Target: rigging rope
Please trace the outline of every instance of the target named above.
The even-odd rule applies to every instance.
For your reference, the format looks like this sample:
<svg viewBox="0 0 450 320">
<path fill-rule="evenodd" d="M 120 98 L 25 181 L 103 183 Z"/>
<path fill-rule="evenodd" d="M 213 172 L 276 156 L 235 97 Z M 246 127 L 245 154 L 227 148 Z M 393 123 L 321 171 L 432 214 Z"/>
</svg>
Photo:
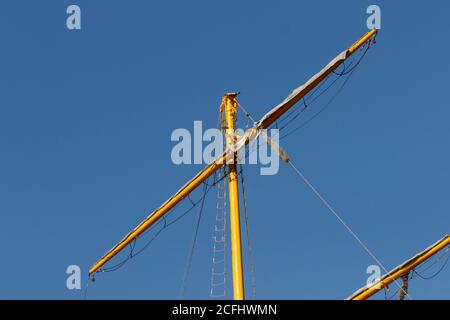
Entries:
<svg viewBox="0 0 450 320">
<path fill-rule="evenodd" d="M 304 97 L 301 99 L 304 101 L 312 98 L 319 89 L 331 78 L 331 74 L 328 74 L 325 79 L 323 79 L 321 83 L 316 86 L 313 90 Z M 292 111 L 291 111 L 280 119 L 281 120 L 278 120 L 279 124 L 283 123 L 285 121 L 295 113 L 300 111 L 294 107 L 293 107 Z M 324 94 L 340 77 L 336 77 L 334 81 L 318 95 L 317 98 Z M 343 65 L 344 71 L 345 69 L 345 63 L 344 61 Z M 315 97 L 311 103 L 317 99 Z M 301 113 L 305 110 L 300 110 Z"/>
<path fill-rule="evenodd" d="M 202 216 L 204 206 L 205 196 L 206 191 L 209 185 L 205 184 L 203 186 L 203 196 L 201 202 L 200 208 L 193 235 L 192 242 L 188 256 L 185 268 L 183 275 L 182 286 L 181 284 L 180 295 L 180 299 L 183 299 L 184 297 L 185 292 L 188 278 L 192 263 L 193 256 L 197 239 L 200 223 Z"/>
<path fill-rule="evenodd" d="M 319 192 L 310 182 L 306 177 L 294 164 L 291 159 L 288 162 L 297 174 L 301 177 L 304 182 L 318 198 L 328 209 L 340 222 L 360 245 L 374 260 L 379 266 L 381 266 L 386 273 L 390 273 L 380 261 L 363 242 L 348 225 L 339 215 L 333 207 L 329 203 Z M 394 280 L 395 283 L 399 286 L 400 290 L 404 291 L 398 281 Z M 406 292 L 403 293 L 411 299 L 411 296 Z"/>
<path fill-rule="evenodd" d="M 293 133 L 303 128 L 318 116 L 329 107 L 329 106 L 342 91 L 345 86 L 352 76 L 355 69 L 353 69 L 346 78 L 339 89 L 337 91 L 329 100 L 326 104 L 321 107 L 314 115 L 304 122 L 298 126 L 287 133 L 280 137 L 280 141 L 281 140 L 287 137 Z"/>
<path fill-rule="evenodd" d="M 432 279 L 442 272 L 449 260 L 450 256 L 450 248 L 447 248 L 443 255 L 436 260 L 432 265 L 428 267 L 424 270 L 420 272 L 416 271 L 416 269 L 413 270 L 413 274 L 417 275 L 418 276 L 422 279 L 424 280 L 428 280 Z M 441 260 L 446 256 L 446 258 L 444 262 L 440 268 L 434 274 L 430 276 L 425 276 L 423 275 L 424 271 L 428 270 L 429 269 Z"/>
<path fill-rule="evenodd" d="M 275 126 L 279 130 L 272 138 L 280 134 L 280 141 L 297 131 L 303 128 L 307 125 L 329 107 L 336 98 L 342 91 L 361 62 L 372 45 L 372 41 L 366 46 L 359 50 L 363 52 L 360 57 L 354 57 L 347 66 L 344 62 L 342 66 L 342 71 L 338 72 L 334 72 L 326 77 L 314 90 L 303 98 L 303 107 L 299 109 L 294 107 L 289 113 L 278 120 L 271 127 L 271 128 Z M 342 76 L 346 76 L 344 81 L 337 91 L 334 94 L 319 110 L 308 119 L 293 129 L 282 135 L 281 134 L 282 130 L 284 131 L 288 126 L 308 109 L 309 109 L 314 102 L 332 88 Z M 264 141 L 252 145 L 254 146 L 251 150 L 250 145 L 246 147 L 244 155 L 246 157 L 266 142 Z M 318 92 L 321 87 L 330 79 L 332 74 L 337 75 L 324 89 Z M 279 128 L 277 127 L 285 121 L 287 121 L 284 125 Z M 357 63 L 353 64 L 357 59 Z M 350 69 L 349 67 L 353 65 Z"/>
<path fill-rule="evenodd" d="M 127 262 L 131 259 L 142 253 L 160 234 L 164 230 L 181 219 L 194 209 L 194 208 L 202 202 L 208 193 L 214 185 L 220 181 L 215 182 L 211 185 L 207 185 L 208 187 L 204 193 L 196 202 L 192 202 L 192 206 L 181 214 L 168 223 L 165 215 L 162 219 L 163 220 L 159 220 L 154 226 L 154 227 L 147 230 L 141 235 L 141 237 L 149 232 L 159 225 L 163 224 L 157 232 L 146 242 L 144 246 L 135 253 L 134 251 L 137 240 L 138 239 L 134 239 L 130 246 L 130 252 L 124 260 L 113 266 L 108 268 L 103 268 L 98 271 L 101 272 L 112 272 L 117 270 L 121 268 Z"/>
<path fill-rule="evenodd" d="M 331 78 L 331 74 L 327 76 L 312 92 L 303 98 L 304 107 L 300 109 L 295 109 L 279 121 L 281 123 L 291 116 L 293 117 L 283 126 L 279 130 L 284 129 L 297 118 L 319 98 L 332 88 L 336 82 L 344 76 L 347 76 L 343 83 L 337 91 L 322 108 L 309 119 L 287 133 L 280 137 L 280 140 L 285 138 L 298 130 L 299 130 L 307 125 L 326 109 L 335 99 L 341 92 L 351 77 L 353 73 L 359 65 L 372 45 L 372 41 L 359 51 L 363 51 L 360 57 L 354 57 L 347 66 L 344 61 L 342 67 L 342 71 L 338 72 L 334 71 L 332 74 L 338 76 L 330 82 L 327 86 L 316 95 L 316 92 Z M 297 113 L 293 116 L 295 112 Z"/>
<path fill-rule="evenodd" d="M 253 258 L 251 241 L 250 240 L 250 234 L 248 214 L 246 196 L 244 181 L 243 168 L 242 163 L 240 166 L 241 185 L 242 187 L 243 202 L 245 221 L 248 248 L 249 262 L 251 273 L 251 277 L 252 289 L 253 299 L 256 300 L 256 295 L 255 276 Z"/>
<path fill-rule="evenodd" d="M 386 288 L 384 288 L 385 301 L 386 300 L 391 300 L 396 296 L 399 294 L 400 289 L 396 290 L 391 296 L 387 297 L 387 292 L 388 290 L 389 292 L 389 287 L 387 291 Z"/>
<path fill-rule="evenodd" d="M 87 281 L 86 282 L 84 291 L 83 300 L 87 300 L 87 295 L 88 291 L 89 283 L 91 279 L 91 277 L 88 277 Z M 93 281 L 96 281 L 94 280 L 93 279 L 92 277 L 92 280 Z"/>
<path fill-rule="evenodd" d="M 250 119 L 254 123 L 256 122 L 247 110 L 238 102 L 237 105 L 238 103 L 239 108 L 241 108 L 241 109 L 244 113 L 247 119 Z"/>
</svg>

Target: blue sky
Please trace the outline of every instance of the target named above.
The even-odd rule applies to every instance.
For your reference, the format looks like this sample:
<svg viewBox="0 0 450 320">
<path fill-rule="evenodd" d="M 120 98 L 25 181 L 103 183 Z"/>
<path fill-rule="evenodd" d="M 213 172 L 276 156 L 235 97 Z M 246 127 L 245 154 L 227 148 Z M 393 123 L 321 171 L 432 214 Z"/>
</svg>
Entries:
<svg viewBox="0 0 450 320">
<path fill-rule="evenodd" d="M 89 266 L 200 169 L 200 165 L 175 166 L 170 159 L 171 133 L 176 128 L 193 129 L 193 120 L 203 120 L 204 126 L 215 127 L 222 93 L 240 90 L 239 100 L 257 119 L 366 31 L 367 5 L 378 4 L 382 11 L 382 26 L 376 43 L 333 104 L 309 125 L 281 142 L 289 155 L 389 270 L 449 233 L 450 132 L 448 98 L 450 64 L 449 1 L 347 1 L 343 4 L 332 1 L 188 1 L 76 1 L 2 1 L 0 8 L 0 30 L 2 45 L 0 52 L 0 255 L 0 298 L 39 299 L 82 299 L 83 291 L 66 289 L 67 265 L 80 265 L 85 282 Z M 283 165 L 276 176 L 260 176 L 258 166 L 245 166 L 247 194 L 255 265 L 257 298 L 264 299 L 343 299 L 366 282 L 366 267 L 374 262 L 316 198 L 288 165 Z M 118 271 L 97 276 L 86 296 L 91 299 L 177 299 L 198 210 L 194 211 L 162 233 L 149 248 Z M 216 196 L 212 191 L 207 198 L 185 298 L 208 299 Z M 412 279 L 409 292 L 414 299 L 450 299 L 448 267 L 433 280 Z M 82 30 L 68 31 L 65 24 L 67 5 L 77 3 L 82 10 Z M 250 274 L 246 263 L 246 293 L 250 296 Z"/>
</svg>

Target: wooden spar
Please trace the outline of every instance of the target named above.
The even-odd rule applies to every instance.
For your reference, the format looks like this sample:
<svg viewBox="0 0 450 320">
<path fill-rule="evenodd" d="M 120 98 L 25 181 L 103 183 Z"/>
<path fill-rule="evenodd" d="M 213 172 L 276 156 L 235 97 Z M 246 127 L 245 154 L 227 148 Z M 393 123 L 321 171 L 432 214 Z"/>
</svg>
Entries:
<svg viewBox="0 0 450 320">
<path fill-rule="evenodd" d="M 347 298 L 347 300 L 365 300 L 398 279 L 404 275 L 408 273 L 419 265 L 427 260 L 437 253 L 450 245 L 450 236 L 447 235 L 434 244 L 386 274 L 369 286 L 365 286 L 360 289 Z"/>
</svg>

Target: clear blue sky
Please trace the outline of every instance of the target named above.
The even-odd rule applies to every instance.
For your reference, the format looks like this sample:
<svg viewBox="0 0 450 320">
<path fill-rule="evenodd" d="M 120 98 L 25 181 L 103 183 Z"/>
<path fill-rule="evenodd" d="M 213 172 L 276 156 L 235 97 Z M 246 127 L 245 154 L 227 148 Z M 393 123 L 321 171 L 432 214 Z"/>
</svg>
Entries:
<svg viewBox="0 0 450 320">
<path fill-rule="evenodd" d="M 366 31 L 366 8 L 372 1 L 214 1 L 8 1 L 0 4 L 0 256 L 0 298 L 30 298 L 83 299 L 81 290 L 66 290 L 66 266 L 77 263 L 82 269 L 85 282 L 90 265 L 202 167 L 198 165 L 176 166 L 170 160 L 170 133 L 177 128 L 192 128 L 194 120 L 203 120 L 205 126 L 215 127 L 222 93 L 241 90 L 240 102 L 258 118 Z M 341 94 L 328 109 L 306 127 L 281 143 L 291 157 L 388 269 L 396 266 L 449 232 L 450 134 L 449 117 L 450 2 L 444 1 L 376 1 L 382 10 L 382 27 L 376 43 Z M 245 166 L 258 299 L 342 299 L 366 283 L 366 267 L 374 262 L 307 188 L 289 166 L 283 165 L 276 176 L 260 176 L 258 166 Z M 166 231 L 142 254 L 117 272 L 97 275 L 97 281 L 89 287 L 88 299 L 136 299 L 177 298 L 197 212 L 192 213 Z M 208 298 L 216 195 L 212 192 L 207 199 L 185 298 Z M 409 286 L 414 299 L 450 299 L 450 273 L 447 267 L 438 277 L 428 281 L 414 278 Z M 77 3 L 82 9 L 82 31 L 67 31 L 65 23 L 67 5 Z"/>
</svg>

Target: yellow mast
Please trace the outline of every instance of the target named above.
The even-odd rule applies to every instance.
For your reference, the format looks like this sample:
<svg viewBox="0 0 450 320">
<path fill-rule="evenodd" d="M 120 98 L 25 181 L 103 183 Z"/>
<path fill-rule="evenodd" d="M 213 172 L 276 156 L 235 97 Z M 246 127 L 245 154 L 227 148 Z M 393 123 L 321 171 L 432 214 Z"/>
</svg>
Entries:
<svg viewBox="0 0 450 320">
<path fill-rule="evenodd" d="M 365 300 L 401 277 L 407 274 L 416 267 L 443 249 L 450 245 L 450 236 L 447 235 L 440 240 L 401 265 L 397 267 L 388 273 L 382 276 L 379 280 L 375 282 L 369 287 L 366 286 L 360 289 L 347 298 L 347 300 Z"/>
<path fill-rule="evenodd" d="M 236 152 L 232 152 L 227 160 L 228 170 L 229 196 L 230 212 L 230 226 L 231 244 L 232 266 L 234 300 L 244 300 L 244 285 L 242 261 L 241 233 L 240 226 L 239 200 L 238 187 L 237 172 L 236 168 L 237 160 Z M 227 148 L 231 148 L 237 141 L 234 130 L 235 128 L 237 103 L 236 99 L 237 93 L 231 93 L 223 95 L 222 102 L 220 109 L 225 112 L 225 121 L 226 143 Z"/>
<path fill-rule="evenodd" d="M 310 92 L 323 80 L 334 71 L 348 58 L 377 34 L 377 30 L 373 29 L 367 33 L 351 46 L 335 58 L 323 69 L 303 85 L 299 87 L 280 104 L 270 111 L 238 140 L 234 139 L 231 141 L 227 140 L 227 150 L 223 153 L 214 161 L 203 169 L 193 178 L 189 181 L 162 205 L 154 211 L 135 228 L 131 231 L 118 243 L 96 262 L 89 271 L 89 275 L 99 271 L 104 265 L 135 239 L 159 220 L 201 184 L 219 169 L 226 164 L 227 158 L 253 140 L 257 138 L 260 130 L 267 128 L 286 112 L 297 102 Z M 240 244 L 239 219 L 239 213 L 237 195 L 237 185 L 233 187 L 234 182 L 230 184 L 230 192 L 233 188 L 235 195 L 232 206 L 236 208 L 232 215 L 230 211 L 231 228 L 234 229 L 232 238 L 234 250 L 233 275 L 234 295 L 235 299 L 244 299 L 244 293 L 242 271 L 242 256 Z M 234 110 L 237 103 L 235 95 L 226 97 L 227 105 L 234 106 Z M 233 120 L 231 114 L 230 115 L 230 121 Z M 230 148 L 232 142 L 232 148 Z"/>
</svg>

